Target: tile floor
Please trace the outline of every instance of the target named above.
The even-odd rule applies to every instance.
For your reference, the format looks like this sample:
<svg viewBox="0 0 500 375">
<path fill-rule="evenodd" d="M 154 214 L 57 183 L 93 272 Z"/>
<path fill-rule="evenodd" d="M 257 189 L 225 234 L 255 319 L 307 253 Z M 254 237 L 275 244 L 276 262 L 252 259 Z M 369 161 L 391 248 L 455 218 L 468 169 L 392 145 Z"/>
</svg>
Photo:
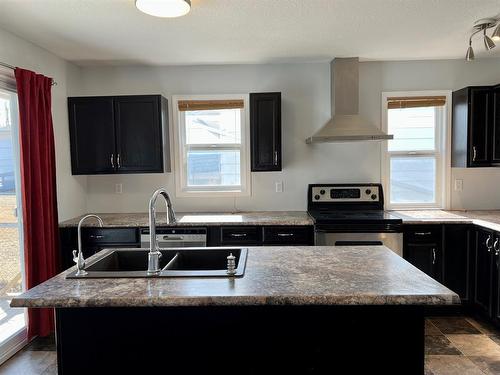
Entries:
<svg viewBox="0 0 500 375">
<path fill-rule="evenodd" d="M 500 331 L 486 323 L 469 317 L 435 317 L 426 320 L 426 332 L 425 343 L 426 363 L 425 375 L 500 375 Z M 53 375 L 57 374 L 56 356 L 54 338 L 50 337 L 43 339 L 37 339 L 0 367 L 0 375 L 22 374 L 27 375 Z"/>
<path fill-rule="evenodd" d="M 425 375 L 500 375 L 500 331 L 487 323 L 468 317 L 435 317 L 426 320 L 426 335 L 425 339 L 426 369 Z"/>
</svg>

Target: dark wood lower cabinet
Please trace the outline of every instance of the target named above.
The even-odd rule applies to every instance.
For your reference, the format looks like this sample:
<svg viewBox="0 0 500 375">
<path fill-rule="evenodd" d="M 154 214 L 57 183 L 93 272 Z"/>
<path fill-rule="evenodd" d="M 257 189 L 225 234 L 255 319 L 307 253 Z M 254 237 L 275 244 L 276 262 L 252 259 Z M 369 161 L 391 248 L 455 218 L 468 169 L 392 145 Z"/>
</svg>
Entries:
<svg viewBox="0 0 500 375">
<path fill-rule="evenodd" d="M 492 292 L 493 270 L 493 256 L 492 256 L 494 236 L 493 232 L 481 229 L 477 231 L 476 236 L 475 267 L 474 280 L 475 284 L 474 305 L 479 312 L 487 316 L 491 316 L 492 312 Z"/>
<path fill-rule="evenodd" d="M 60 375 L 97 374 L 237 374 L 241 375 L 260 374 L 355 374 L 424 375 L 424 311 L 422 306 L 376 306 L 234 306 L 78 308 L 56 309 L 58 369 Z"/>
<path fill-rule="evenodd" d="M 443 237 L 444 241 L 443 250 L 443 275 L 442 280 L 443 284 L 457 293 L 460 297 L 463 304 L 471 304 L 474 291 L 472 287 L 474 285 L 473 276 L 474 275 L 473 248 L 475 238 L 475 234 L 471 225 L 453 224 L 451 225 L 444 225 L 443 230 Z"/>
<path fill-rule="evenodd" d="M 437 225 L 429 226 L 416 226 L 407 226 L 404 233 L 404 240 L 403 257 L 409 262 L 436 280 L 442 282 L 443 268 L 442 245 L 442 227 Z"/>
</svg>

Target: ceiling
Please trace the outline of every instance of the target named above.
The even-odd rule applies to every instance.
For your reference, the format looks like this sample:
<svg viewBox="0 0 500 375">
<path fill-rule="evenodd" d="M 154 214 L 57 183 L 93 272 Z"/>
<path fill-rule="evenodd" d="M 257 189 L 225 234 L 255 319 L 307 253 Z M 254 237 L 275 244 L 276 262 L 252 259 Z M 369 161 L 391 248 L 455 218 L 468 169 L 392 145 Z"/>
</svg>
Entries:
<svg viewBox="0 0 500 375">
<path fill-rule="evenodd" d="M 148 64 L 161 65 L 296 62 L 324 61 L 336 57 L 358 56 L 364 60 L 401 60 L 463 58 L 466 51 L 468 37 L 475 19 L 499 15 L 500 0 L 192 0 L 192 11 L 186 16 L 174 19 L 165 19 L 148 16 L 136 10 L 133 0 L 0 0 L 0 27 L 37 44 L 63 58 L 81 65 L 132 64 Z M 476 57 L 500 55 L 500 45 L 493 54 L 480 53 L 485 49 L 479 37 L 475 43 Z"/>
</svg>

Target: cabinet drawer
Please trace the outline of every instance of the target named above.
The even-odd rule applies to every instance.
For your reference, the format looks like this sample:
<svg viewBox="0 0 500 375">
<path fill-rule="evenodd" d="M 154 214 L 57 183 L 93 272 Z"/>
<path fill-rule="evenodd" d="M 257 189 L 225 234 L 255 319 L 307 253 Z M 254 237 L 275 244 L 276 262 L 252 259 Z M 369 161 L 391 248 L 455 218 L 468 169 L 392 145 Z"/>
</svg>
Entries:
<svg viewBox="0 0 500 375">
<path fill-rule="evenodd" d="M 264 244 L 287 244 L 304 245 L 308 245 L 312 244 L 313 240 L 313 227 L 288 226 L 274 226 L 270 227 L 264 227 L 263 234 L 264 232 Z"/>
<path fill-rule="evenodd" d="M 221 244 L 254 244 L 260 242 L 262 237 L 261 234 L 261 228 L 257 227 L 249 226 L 244 226 L 240 227 L 221 227 Z"/>
<path fill-rule="evenodd" d="M 139 242 L 138 236 L 138 232 L 136 228 L 82 228 L 82 242 L 87 245 L 96 245 L 117 243 L 126 244 L 134 244 Z"/>
<path fill-rule="evenodd" d="M 404 228 L 404 236 L 405 242 L 410 243 L 440 243 L 442 234 L 441 226 L 415 226 L 417 227 Z"/>
</svg>

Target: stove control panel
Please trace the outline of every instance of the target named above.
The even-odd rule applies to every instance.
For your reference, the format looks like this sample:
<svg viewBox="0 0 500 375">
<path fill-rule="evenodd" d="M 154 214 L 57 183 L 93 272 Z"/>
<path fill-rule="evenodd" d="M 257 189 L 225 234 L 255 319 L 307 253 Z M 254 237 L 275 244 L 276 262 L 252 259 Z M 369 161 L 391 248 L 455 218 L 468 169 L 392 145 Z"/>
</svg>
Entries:
<svg viewBox="0 0 500 375">
<path fill-rule="evenodd" d="M 328 186 L 316 186 L 312 187 L 312 198 L 313 202 L 376 202 L 380 201 L 380 197 L 379 186 L 375 185 L 357 186 Z"/>
</svg>

